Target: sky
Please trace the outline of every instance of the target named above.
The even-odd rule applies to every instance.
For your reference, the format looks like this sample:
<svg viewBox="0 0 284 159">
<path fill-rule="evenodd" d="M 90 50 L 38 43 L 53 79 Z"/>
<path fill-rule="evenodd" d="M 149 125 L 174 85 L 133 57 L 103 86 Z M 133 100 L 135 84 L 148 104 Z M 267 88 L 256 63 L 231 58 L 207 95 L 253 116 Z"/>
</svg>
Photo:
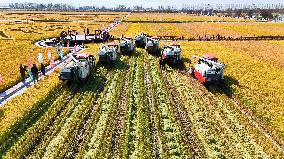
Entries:
<svg viewBox="0 0 284 159">
<path fill-rule="evenodd" d="M 184 4 L 237 4 L 251 4 L 266 3 L 264 4 L 272 3 L 276 4 L 281 3 L 283 3 L 283 0 L 231 0 L 47 0 L 49 1 L 43 0 L 0 0 L 0 4 L 17 3 L 15 2 L 21 3 L 25 2 L 42 3 L 63 3 L 70 4 L 75 6 L 92 5 L 102 6 L 103 5 L 110 7 L 116 6 L 120 4 L 123 4 L 127 6 L 140 5 L 147 7 L 151 6 L 156 7 L 160 5 L 172 5 L 177 7 L 181 7 Z"/>
</svg>

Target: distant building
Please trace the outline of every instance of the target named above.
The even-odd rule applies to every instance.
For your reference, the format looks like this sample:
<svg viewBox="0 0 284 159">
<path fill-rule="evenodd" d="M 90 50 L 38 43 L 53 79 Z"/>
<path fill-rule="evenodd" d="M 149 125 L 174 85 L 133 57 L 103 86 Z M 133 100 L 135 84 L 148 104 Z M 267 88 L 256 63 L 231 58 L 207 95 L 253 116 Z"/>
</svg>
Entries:
<svg viewBox="0 0 284 159">
<path fill-rule="evenodd" d="M 5 10 L 12 9 L 10 7 L 6 6 L 0 6 L 0 10 Z"/>
</svg>

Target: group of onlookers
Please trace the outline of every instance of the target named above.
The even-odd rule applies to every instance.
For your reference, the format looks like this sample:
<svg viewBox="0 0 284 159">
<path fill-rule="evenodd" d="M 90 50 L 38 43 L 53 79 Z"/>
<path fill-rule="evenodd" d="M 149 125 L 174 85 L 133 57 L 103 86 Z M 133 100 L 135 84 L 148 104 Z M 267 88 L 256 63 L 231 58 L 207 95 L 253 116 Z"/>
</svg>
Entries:
<svg viewBox="0 0 284 159">
<path fill-rule="evenodd" d="M 19 68 L 20 68 L 21 79 L 23 83 L 24 82 L 25 82 L 26 77 L 26 73 L 28 74 L 31 79 L 32 79 L 34 83 L 38 81 L 39 75 L 39 70 L 36 65 L 37 64 L 32 64 L 34 65 L 30 68 L 28 69 L 27 70 L 28 66 L 24 66 L 21 64 Z M 44 64 L 41 64 L 40 69 L 40 71 L 44 77 L 46 74 L 46 68 Z"/>
</svg>

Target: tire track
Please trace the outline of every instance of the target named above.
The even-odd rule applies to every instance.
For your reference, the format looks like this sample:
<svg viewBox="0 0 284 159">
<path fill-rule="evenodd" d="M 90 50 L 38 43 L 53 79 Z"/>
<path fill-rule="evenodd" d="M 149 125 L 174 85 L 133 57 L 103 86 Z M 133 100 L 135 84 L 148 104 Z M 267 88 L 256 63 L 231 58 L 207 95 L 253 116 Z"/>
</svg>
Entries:
<svg viewBox="0 0 284 159">
<path fill-rule="evenodd" d="M 67 150 L 67 151 L 64 156 L 64 158 L 75 158 L 79 151 L 79 146 L 80 148 L 83 142 L 84 137 L 86 136 L 86 132 L 89 124 L 91 124 L 91 118 L 93 115 L 95 111 L 95 105 L 91 107 L 90 107 L 86 115 L 83 120 L 83 121 L 79 127 L 78 131 L 73 139 L 73 140 L 70 146 Z M 99 85 L 98 89 L 95 96 L 94 95 L 94 100 L 95 102 L 98 98 L 101 91 L 102 92 L 104 88 L 104 85 Z"/>
<path fill-rule="evenodd" d="M 177 122 L 181 127 L 181 131 L 183 135 L 184 139 L 184 141 L 187 145 L 187 147 L 190 151 L 193 156 L 193 158 L 206 158 L 205 151 L 203 146 L 197 137 L 196 133 L 194 130 L 193 125 L 191 121 L 185 112 L 187 112 L 183 104 L 182 105 L 182 101 L 179 97 L 178 91 L 176 89 L 170 81 L 164 72 L 163 75 L 164 80 L 166 83 L 168 87 L 168 90 L 170 94 L 172 105 L 173 112 Z"/>
<path fill-rule="evenodd" d="M 145 61 L 145 56 L 144 59 L 144 80 L 146 87 L 146 92 L 147 102 L 148 106 L 149 118 L 151 137 L 151 154 L 152 158 L 156 158 L 157 159 L 161 158 L 160 155 L 161 147 L 160 143 L 161 143 L 158 133 L 158 129 L 155 126 L 155 124 L 157 120 L 155 114 L 154 101 L 153 97 L 154 98 L 152 90 L 152 81 L 151 77 L 148 72 L 149 68 L 147 61 Z"/>
<path fill-rule="evenodd" d="M 156 117 L 155 115 L 153 93 L 151 87 L 152 89 L 152 81 L 150 76 L 148 72 L 149 67 L 147 63 L 144 60 L 144 68 L 147 68 L 145 69 L 144 70 L 144 80 L 146 87 L 146 94 L 148 107 L 149 117 L 150 132 L 151 138 L 151 154 L 152 158 L 160 158 L 160 151 L 161 149 L 160 144 L 159 140 L 160 141 L 158 133 L 158 129 L 155 127 Z"/>
<path fill-rule="evenodd" d="M 129 92 L 128 90 L 129 88 L 129 80 L 130 74 L 129 67 L 126 74 L 126 76 L 123 82 L 124 82 L 123 86 L 121 89 L 122 91 L 119 98 L 120 100 L 118 105 L 119 105 L 118 111 L 115 118 L 114 129 L 111 135 L 112 136 L 111 139 L 110 154 L 110 158 L 115 158 L 118 156 L 119 146 L 121 146 L 120 143 L 121 140 L 123 140 L 123 130 L 125 127 L 125 122 L 127 113 Z"/>
</svg>

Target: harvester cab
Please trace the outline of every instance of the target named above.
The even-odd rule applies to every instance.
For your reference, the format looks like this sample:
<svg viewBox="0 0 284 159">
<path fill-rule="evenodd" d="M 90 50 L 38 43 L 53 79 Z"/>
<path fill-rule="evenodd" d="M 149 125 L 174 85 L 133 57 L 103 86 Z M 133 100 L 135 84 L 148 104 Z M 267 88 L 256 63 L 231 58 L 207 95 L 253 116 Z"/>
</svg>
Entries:
<svg viewBox="0 0 284 159">
<path fill-rule="evenodd" d="M 136 47 L 141 48 L 145 48 L 147 40 L 147 35 L 143 33 L 140 34 L 135 37 L 135 41 Z"/>
<path fill-rule="evenodd" d="M 99 52 L 99 63 L 108 64 L 114 63 L 117 59 L 117 57 L 118 45 L 114 43 L 110 43 L 106 45 L 101 45 Z"/>
<path fill-rule="evenodd" d="M 60 72 L 59 80 L 66 81 L 77 83 L 84 83 L 87 81 L 88 77 L 90 77 L 93 71 L 93 69 L 95 65 L 95 58 L 93 55 L 83 54 L 85 53 L 81 53 L 77 54 L 69 55 L 71 56 L 71 60 L 64 65 Z"/>
<path fill-rule="evenodd" d="M 146 49 L 148 53 L 153 54 L 159 54 L 160 48 L 160 38 L 158 37 L 153 37 L 151 38 L 146 38 L 146 44 L 145 49 Z"/>
<path fill-rule="evenodd" d="M 224 81 L 224 73 L 225 65 L 222 63 L 218 62 L 218 58 L 214 56 L 209 54 L 206 54 L 202 56 L 204 57 L 193 56 L 193 59 L 197 59 L 198 60 L 198 64 L 196 64 L 194 68 L 190 69 L 190 73 L 199 81 L 203 84 L 208 83 L 223 83 Z"/>
<path fill-rule="evenodd" d="M 135 51 L 135 43 L 134 45 L 133 41 L 131 37 L 125 37 L 127 38 L 123 38 L 120 40 L 119 47 L 119 53 L 122 54 L 130 55 L 134 53 Z"/>
<path fill-rule="evenodd" d="M 170 45 L 163 45 L 161 53 L 161 59 L 166 62 L 173 63 L 171 64 L 176 64 L 181 62 L 181 49 L 180 45 L 176 44 L 178 43 L 173 43 Z"/>
</svg>

